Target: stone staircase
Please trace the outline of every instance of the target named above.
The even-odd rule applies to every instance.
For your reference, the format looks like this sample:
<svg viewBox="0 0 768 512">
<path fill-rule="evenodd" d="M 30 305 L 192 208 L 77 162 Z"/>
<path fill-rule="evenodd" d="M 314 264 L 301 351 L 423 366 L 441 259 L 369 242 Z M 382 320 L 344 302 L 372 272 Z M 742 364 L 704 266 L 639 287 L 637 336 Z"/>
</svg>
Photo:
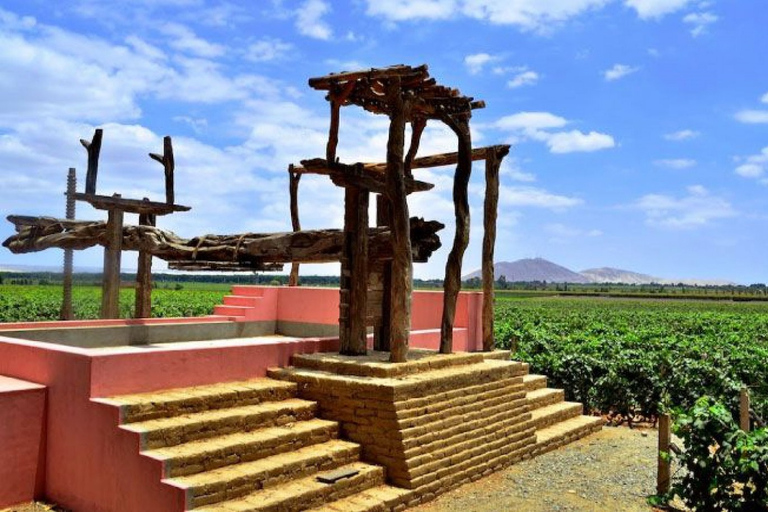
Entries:
<svg viewBox="0 0 768 512">
<path fill-rule="evenodd" d="M 244 318 L 250 316 L 247 314 L 257 308 L 263 300 L 264 289 L 256 286 L 238 285 L 232 286 L 232 293 L 223 297 L 223 304 L 215 306 L 213 314 L 218 316 L 239 317 Z"/>
<path fill-rule="evenodd" d="M 357 495 L 364 501 L 375 495 L 395 506 L 402 503 L 406 491 L 386 486 L 384 468 L 360 462 L 360 445 L 338 439 L 339 427 L 337 422 L 316 418 L 317 405 L 313 402 L 297 398 L 297 384 L 267 379 L 247 381 L 114 397 L 98 401 L 120 408 L 121 428 L 138 435 L 141 455 L 161 462 L 163 483 L 181 489 L 185 496 L 185 510 L 206 511 L 284 511 L 303 510 Z M 331 471 L 347 474 L 326 484 L 316 478 Z"/>
</svg>

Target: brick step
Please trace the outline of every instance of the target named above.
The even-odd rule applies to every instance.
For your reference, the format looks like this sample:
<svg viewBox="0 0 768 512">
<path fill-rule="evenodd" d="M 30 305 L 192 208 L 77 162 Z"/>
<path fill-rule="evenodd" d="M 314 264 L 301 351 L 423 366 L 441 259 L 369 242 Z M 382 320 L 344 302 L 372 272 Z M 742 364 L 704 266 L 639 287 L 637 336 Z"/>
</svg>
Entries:
<svg viewBox="0 0 768 512">
<path fill-rule="evenodd" d="M 519 386 L 515 387 L 509 386 L 505 388 L 495 389 L 490 391 L 439 402 L 432 405 L 419 408 L 421 415 L 411 415 L 403 420 L 398 413 L 398 424 L 401 429 L 409 429 L 434 423 L 443 419 L 448 416 L 459 416 L 489 407 L 493 407 L 508 402 L 518 400 L 525 397 L 524 391 L 519 391 Z"/>
<path fill-rule="evenodd" d="M 342 479 L 330 484 L 319 482 L 315 474 L 266 489 L 259 490 L 239 498 L 196 509 L 200 512 L 276 512 L 299 511 L 321 506 L 326 503 L 339 500 L 372 488 L 380 486 L 384 483 L 384 472 L 383 468 L 359 462 L 344 465 L 341 469 L 359 471 L 356 475 Z"/>
<path fill-rule="evenodd" d="M 121 423 L 132 423 L 166 417 L 195 413 L 208 410 L 255 404 L 267 401 L 277 401 L 296 397 L 297 388 L 295 383 L 263 378 L 245 381 L 184 388 L 178 388 L 154 392 L 94 399 L 94 401 L 119 407 Z"/>
<path fill-rule="evenodd" d="M 559 403 L 550 405 L 531 411 L 532 419 L 538 431 L 549 426 L 581 415 L 583 411 L 583 404 L 572 402 L 561 402 Z"/>
<path fill-rule="evenodd" d="M 497 396 L 509 393 L 511 389 L 514 392 L 520 391 L 521 382 L 520 377 L 513 377 L 445 391 L 426 397 L 397 401 L 394 406 L 397 411 L 397 418 L 403 422 L 433 412 L 444 410 L 449 407 L 452 401 L 472 401 L 481 395 L 487 397 Z"/>
<path fill-rule="evenodd" d="M 519 393 L 517 397 L 510 397 L 510 400 L 503 401 L 495 405 L 477 409 L 461 414 L 439 414 L 432 416 L 433 422 L 415 427 L 401 430 L 402 439 L 407 440 L 403 443 L 406 448 L 427 444 L 433 440 L 445 439 L 453 432 L 459 433 L 467 430 L 484 426 L 493 422 L 495 418 L 512 417 L 528 413 L 527 403 L 523 394 Z"/>
<path fill-rule="evenodd" d="M 290 398 L 282 401 L 271 401 L 238 407 L 216 409 L 178 416 L 168 417 L 121 425 L 120 428 L 140 434 L 140 448 L 145 450 L 173 446 L 193 441 L 240 432 L 247 432 L 261 428 L 277 426 L 315 418 L 316 403 L 296 398 Z"/>
<path fill-rule="evenodd" d="M 202 472 L 233 464 L 260 459 L 278 453 L 284 453 L 305 446 L 322 443 L 338 436 L 338 426 L 336 422 L 318 419 L 313 419 L 286 425 L 261 429 L 252 432 L 236 433 L 142 452 L 143 455 L 162 461 L 164 465 L 164 478 L 184 476 Z"/>
<path fill-rule="evenodd" d="M 487 468 L 489 475 L 496 463 L 507 458 L 522 457 L 534 450 L 535 444 L 532 427 L 525 431 L 517 434 L 513 437 L 502 438 L 485 446 L 481 446 L 471 450 L 466 454 L 458 453 L 450 459 L 449 464 L 444 461 L 438 461 L 426 467 L 422 475 L 411 480 L 411 488 L 417 488 L 435 481 L 443 479 L 458 479 L 460 474 L 466 470 L 474 471 L 482 474 Z M 397 479 L 393 479 L 394 483 L 399 483 Z"/>
<path fill-rule="evenodd" d="M 234 285 L 231 289 L 231 294 L 239 296 L 263 297 L 264 292 L 264 288 L 259 286 L 239 285 Z"/>
<path fill-rule="evenodd" d="M 531 445 L 535 443 L 535 431 L 533 425 L 530 421 L 520 421 L 519 417 L 517 422 L 510 421 L 491 425 L 483 429 L 477 429 L 473 431 L 474 435 L 460 442 L 454 442 L 440 449 L 427 452 L 422 455 L 408 459 L 406 463 L 411 478 L 415 478 L 436 470 L 440 469 L 441 465 L 447 466 L 452 465 L 457 455 L 462 453 L 474 456 L 491 449 L 497 444 L 502 447 L 504 441 L 511 443 L 525 439 L 530 438 Z"/>
<path fill-rule="evenodd" d="M 413 494 L 412 490 L 404 489 L 387 485 L 381 485 L 363 491 L 353 495 L 310 510 L 310 512 L 387 512 L 397 508 L 399 510 L 403 508 Z"/>
<path fill-rule="evenodd" d="M 531 391 L 547 387 L 547 377 L 543 375 L 530 374 L 523 377 L 524 386 L 527 391 Z"/>
<path fill-rule="evenodd" d="M 511 350 L 494 350 L 490 352 L 482 352 L 482 354 L 484 359 L 496 359 L 500 360 L 509 361 L 511 357 Z"/>
<path fill-rule="evenodd" d="M 597 417 L 580 415 L 540 430 L 537 432 L 536 455 L 550 451 L 600 430 L 604 423 L 603 418 Z"/>
<path fill-rule="evenodd" d="M 535 390 L 527 392 L 526 395 L 531 411 L 532 410 L 561 402 L 563 402 L 565 398 L 564 390 L 560 389 L 546 388 L 540 388 Z"/>
<path fill-rule="evenodd" d="M 321 444 L 308 446 L 285 453 L 276 454 L 254 461 L 237 464 L 188 476 L 166 479 L 165 483 L 185 489 L 187 509 L 195 508 L 241 497 L 260 489 L 265 489 L 297 478 L 301 478 L 320 471 L 326 471 L 358 461 L 361 448 L 356 444 L 334 439 Z"/>
<path fill-rule="evenodd" d="M 238 306 L 247 307 L 251 308 L 256 307 L 260 304 L 263 299 L 262 297 L 242 295 L 228 295 L 223 298 L 223 305 Z"/>
<path fill-rule="evenodd" d="M 253 308 L 249 307 L 229 305 L 215 305 L 213 313 L 215 315 L 227 316 L 240 317 L 244 317 L 248 311 L 249 311 Z"/>
<path fill-rule="evenodd" d="M 409 439 L 403 442 L 405 446 L 403 456 L 408 460 L 427 454 L 433 453 L 481 436 L 485 433 L 502 430 L 513 433 L 533 426 L 529 413 L 520 408 L 511 413 L 506 411 L 494 416 L 490 416 L 471 423 L 467 428 L 456 427 L 438 432 L 428 438 L 424 437 L 420 439 Z"/>
</svg>

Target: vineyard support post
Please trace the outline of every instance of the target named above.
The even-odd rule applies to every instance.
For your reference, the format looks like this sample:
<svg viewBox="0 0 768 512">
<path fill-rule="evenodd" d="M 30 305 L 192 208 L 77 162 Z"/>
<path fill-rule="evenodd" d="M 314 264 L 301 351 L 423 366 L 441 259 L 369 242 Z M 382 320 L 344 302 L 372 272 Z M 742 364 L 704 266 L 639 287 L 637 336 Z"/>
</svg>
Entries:
<svg viewBox="0 0 768 512">
<path fill-rule="evenodd" d="M 748 388 L 745 386 L 740 389 L 740 413 L 739 424 L 741 429 L 745 432 L 750 432 L 750 419 L 749 415 L 750 405 L 750 399 L 749 392 Z"/>
<path fill-rule="evenodd" d="M 71 320 L 74 318 L 72 301 L 73 259 L 73 249 L 64 249 L 63 279 L 63 298 L 61 314 L 60 316 L 62 320 Z M 66 208 L 65 217 L 70 220 L 74 220 L 75 216 L 75 212 L 76 172 L 75 168 L 69 168 L 67 180 L 66 203 Z"/>
<path fill-rule="evenodd" d="M 669 413 L 664 413 L 659 416 L 658 429 L 658 449 L 657 480 L 657 495 L 664 495 L 668 493 L 670 489 L 670 459 L 669 459 L 671 440 L 671 419 Z"/>
</svg>

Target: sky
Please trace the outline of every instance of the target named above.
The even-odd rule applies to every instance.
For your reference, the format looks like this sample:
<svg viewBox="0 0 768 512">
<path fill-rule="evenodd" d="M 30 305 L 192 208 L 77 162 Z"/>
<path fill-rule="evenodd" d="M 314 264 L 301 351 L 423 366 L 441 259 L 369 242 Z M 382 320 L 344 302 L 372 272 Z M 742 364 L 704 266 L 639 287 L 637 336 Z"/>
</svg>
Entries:
<svg viewBox="0 0 768 512">
<path fill-rule="evenodd" d="M 64 217 L 67 169 L 77 167 L 79 190 L 84 188 L 86 153 L 77 141 L 91 138 L 95 128 L 104 128 L 97 193 L 164 200 L 163 166 L 147 158 L 149 152 L 162 153 L 162 136 L 173 136 L 176 164 L 176 201 L 193 209 L 158 219 L 158 226 L 186 237 L 214 233 L 290 231 L 287 165 L 325 154 L 330 109 L 322 93 L 308 88 L 307 79 L 334 72 L 400 64 L 426 65 L 437 81 L 487 103 L 487 108 L 474 111 L 471 123 L 474 146 L 510 143 L 513 149 L 502 166 L 496 261 L 540 256 L 575 270 L 608 266 L 669 278 L 726 279 L 745 284 L 768 281 L 768 71 L 768 4 L 763 0 L 253 0 L 70 0 L 66 2 L 0 0 L 0 213 Z M 436 184 L 432 191 L 410 195 L 411 214 L 441 221 L 443 246 L 427 264 L 415 264 L 415 278 L 441 278 L 453 238 L 452 167 L 415 171 L 419 179 Z M 338 156 L 343 162 L 385 161 L 388 120 L 349 106 L 342 110 Z M 301 222 L 304 229 L 340 228 L 343 221 L 343 192 L 321 176 L 304 176 L 299 191 Z M 484 174 L 482 162 L 475 165 L 470 184 L 471 238 L 464 260 L 465 274 L 480 267 Z M 438 122 L 431 122 L 423 136 L 419 155 L 456 150 L 455 136 Z M 59 265 L 61 250 L 16 256 L 1 248 L 0 264 Z M 75 266 L 101 266 L 101 249 L 77 252 Z M 77 219 L 103 219 L 105 214 L 78 202 Z M 337 273 L 338 264 L 305 267 L 305 273 Z M 135 253 L 124 254 L 123 269 L 135 268 Z M 14 233 L 11 223 L 0 224 L 2 240 Z"/>
</svg>

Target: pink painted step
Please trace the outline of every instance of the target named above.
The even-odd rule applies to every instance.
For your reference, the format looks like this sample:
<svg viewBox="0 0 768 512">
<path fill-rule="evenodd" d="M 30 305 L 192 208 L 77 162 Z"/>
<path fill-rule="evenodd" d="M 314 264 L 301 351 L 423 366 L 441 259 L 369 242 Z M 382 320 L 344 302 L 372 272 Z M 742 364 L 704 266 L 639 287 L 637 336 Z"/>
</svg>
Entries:
<svg viewBox="0 0 768 512">
<path fill-rule="evenodd" d="M 225 305 L 218 305 L 214 307 L 214 315 L 218 315 L 236 317 L 245 317 L 247 312 L 253 308 L 241 306 Z"/>
<path fill-rule="evenodd" d="M 228 295 L 223 298 L 223 304 L 226 305 L 248 307 L 257 307 L 263 299 L 262 297 L 251 296 L 237 295 Z"/>
<path fill-rule="evenodd" d="M 240 285 L 236 285 L 232 287 L 231 294 L 238 296 L 259 297 L 263 297 L 264 292 L 264 288 L 259 286 Z"/>
</svg>

